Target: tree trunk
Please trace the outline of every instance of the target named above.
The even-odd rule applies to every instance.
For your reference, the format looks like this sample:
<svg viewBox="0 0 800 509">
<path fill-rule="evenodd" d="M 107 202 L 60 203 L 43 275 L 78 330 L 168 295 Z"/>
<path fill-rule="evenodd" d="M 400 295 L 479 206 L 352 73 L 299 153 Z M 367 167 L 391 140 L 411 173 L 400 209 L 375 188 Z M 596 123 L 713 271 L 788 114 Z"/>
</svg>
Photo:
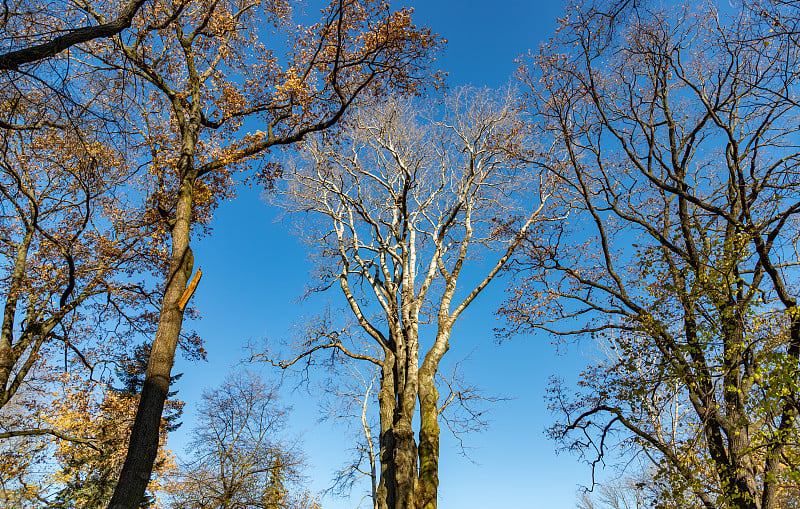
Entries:
<svg viewBox="0 0 800 509">
<path fill-rule="evenodd" d="M 13 351 L 13 329 L 16 316 L 16 310 L 25 274 L 25 267 L 28 257 L 28 252 L 33 236 L 33 228 L 29 227 L 24 237 L 18 246 L 14 269 L 11 276 L 11 280 L 6 293 L 2 329 L 0 333 L 0 392 L 0 409 L 13 397 L 14 390 L 9 390 L 8 382 L 13 372 L 14 365 L 17 359 Z"/>
<path fill-rule="evenodd" d="M 417 449 L 410 417 L 403 416 L 400 421 L 394 427 L 393 431 L 395 444 L 394 455 L 396 489 L 397 497 L 394 509 L 415 509 L 415 500 L 417 473 Z"/>
<path fill-rule="evenodd" d="M 391 509 L 395 508 L 396 494 L 395 471 L 392 459 L 394 455 L 394 436 L 392 427 L 395 403 L 394 384 L 394 355 L 387 351 L 381 375 L 380 388 L 378 396 L 379 403 L 380 433 L 379 441 L 380 477 L 374 504 L 378 509 Z"/>
<path fill-rule="evenodd" d="M 147 370 L 125 460 L 116 488 L 108 509 L 137 509 L 143 499 L 151 476 L 159 445 L 159 433 L 163 408 L 169 392 L 169 381 L 175 353 L 182 326 L 183 312 L 178 305 L 192 270 L 189 242 L 191 211 L 194 188 L 194 177 L 191 173 L 182 179 L 176 210 L 176 220 L 172 230 L 172 249 L 168 276 L 160 313 L 157 332 L 153 342 Z"/>
<path fill-rule="evenodd" d="M 733 430 L 728 439 L 727 455 L 729 463 L 726 467 L 727 478 L 723 477 L 723 483 L 735 507 L 742 509 L 759 509 L 761 500 L 751 459 L 751 447 L 749 430 L 750 421 L 745 400 L 746 393 L 743 389 L 742 371 L 745 361 L 743 354 L 747 342 L 744 336 L 744 321 L 733 297 L 729 295 L 718 306 L 720 316 L 724 351 L 724 363 L 727 368 L 723 378 L 724 384 L 723 395 L 728 423 Z M 725 254 L 730 259 L 734 259 L 735 253 Z M 735 283 L 729 283 L 727 288 L 733 288 Z"/>
<path fill-rule="evenodd" d="M 380 440 L 381 475 L 377 493 L 376 506 L 380 509 L 416 509 L 415 498 L 417 486 L 417 461 L 418 453 L 412 423 L 416 398 L 416 382 L 401 384 L 397 374 L 405 367 L 406 383 L 409 376 L 417 377 L 416 370 L 411 365 L 399 366 L 397 364 L 408 361 L 406 357 L 387 352 L 384 362 L 379 396 L 381 435 Z M 406 392 L 410 386 L 413 393 L 413 399 Z M 415 361 L 415 356 L 410 356 Z"/>
<path fill-rule="evenodd" d="M 419 459 L 419 477 L 416 498 L 416 509 L 437 509 L 438 482 L 439 437 L 440 431 L 438 420 L 438 391 L 435 385 L 435 373 L 427 369 L 420 370 L 419 391 L 420 413 L 421 418 L 418 453 Z"/>
</svg>

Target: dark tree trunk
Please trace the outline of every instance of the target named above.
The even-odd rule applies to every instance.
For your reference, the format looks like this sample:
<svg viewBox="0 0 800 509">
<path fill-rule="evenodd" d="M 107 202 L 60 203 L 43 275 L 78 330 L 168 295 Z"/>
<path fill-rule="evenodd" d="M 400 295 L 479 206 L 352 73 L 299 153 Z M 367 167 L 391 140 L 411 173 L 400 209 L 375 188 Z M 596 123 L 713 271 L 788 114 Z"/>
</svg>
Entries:
<svg viewBox="0 0 800 509">
<path fill-rule="evenodd" d="M 172 249 L 169 271 L 156 336 L 153 342 L 148 366 L 125 460 L 116 488 L 108 509 L 137 509 L 144 497 L 158 451 L 162 412 L 169 392 L 169 383 L 174 357 L 182 326 L 183 310 L 179 308 L 178 303 L 186 287 L 192 268 L 187 266 L 191 259 L 189 241 L 192 202 L 194 189 L 194 179 L 191 175 L 182 179 L 176 211 L 176 221 L 172 230 Z"/>
<path fill-rule="evenodd" d="M 415 497 L 417 486 L 417 461 L 418 453 L 412 423 L 416 399 L 416 370 L 406 362 L 408 357 L 390 353 L 385 356 L 379 396 L 381 431 L 380 445 L 381 475 L 378 488 L 376 504 L 379 509 L 415 509 Z M 402 381 L 396 374 L 403 373 Z M 411 354 L 414 363 L 416 358 Z M 407 377 L 414 377 L 413 381 Z M 412 394 L 406 393 L 410 389 Z M 398 366 L 401 362 L 406 364 Z"/>
<path fill-rule="evenodd" d="M 417 475 L 417 448 L 411 423 L 411 419 L 404 417 L 394 428 L 393 432 L 395 441 L 394 456 L 395 477 L 397 498 L 393 509 L 415 509 L 415 498 Z"/>
<path fill-rule="evenodd" d="M 397 497 L 396 490 L 396 474 L 393 461 L 395 445 L 394 435 L 392 427 L 395 403 L 394 384 L 394 356 L 390 353 L 386 353 L 381 376 L 381 383 L 378 397 L 379 401 L 380 433 L 379 441 L 380 459 L 380 479 L 376 494 L 375 506 L 379 509 L 394 509 Z"/>
</svg>

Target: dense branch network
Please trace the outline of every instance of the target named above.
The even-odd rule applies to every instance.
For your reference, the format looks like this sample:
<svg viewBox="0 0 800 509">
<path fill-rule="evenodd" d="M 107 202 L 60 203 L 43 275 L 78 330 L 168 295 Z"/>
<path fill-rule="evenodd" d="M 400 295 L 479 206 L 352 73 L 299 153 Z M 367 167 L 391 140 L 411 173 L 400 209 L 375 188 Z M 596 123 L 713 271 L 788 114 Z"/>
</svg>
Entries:
<svg viewBox="0 0 800 509">
<path fill-rule="evenodd" d="M 798 58 L 798 48 L 788 32 L 764 44 L 769 25 L 743 11 L 727 19 L 712 9 L 689 10 L 679 24 L 669 20 L 670 14 L 639 9 L 640 19 L 612 41 L 604 36 L 608 21 L 592 11 L 578 12 L 552 45 L 541 52 L 534 68 L 522 70 L 531 91 L 531 108 L 543 119 L 541 135 L 552 137 L 560 148 L 546 166 L 563 179 L 562 203 L 576 214 L 577 223 L 557 229 L 546 243 L 534 238 L 526 247 L 533 270 L 524 277 L 526 288 L 503 309 L 515 326 L 541 328 L 560 335 L 593 335 L 607 342 L 607 358 L 586 372 L 582 383 L 587 392 L 568 403 L 559 384 L 553 387 L 554 407 L 564 413 L 566 423 L 554 427 L 552 434 L 577 451 L 594 450 L 600 459 L 608 453 L 610 436 L 630 437 L 626 450 L 651 453 L 660 477 L 670 479 L 675 505 L 695 500 L 706 507 L 779 508 L 781 493 L 792 483 L 786 469 L 792 460 L 798 413 L 796 380 L 800 358 L 800 329 L 793 286 L 797 265 L 798 164 L 797 105 L 788 92 L 800 77 L 786 66 Z M 550 52 L 558 43 L 563 53 Z"/>
</svg>

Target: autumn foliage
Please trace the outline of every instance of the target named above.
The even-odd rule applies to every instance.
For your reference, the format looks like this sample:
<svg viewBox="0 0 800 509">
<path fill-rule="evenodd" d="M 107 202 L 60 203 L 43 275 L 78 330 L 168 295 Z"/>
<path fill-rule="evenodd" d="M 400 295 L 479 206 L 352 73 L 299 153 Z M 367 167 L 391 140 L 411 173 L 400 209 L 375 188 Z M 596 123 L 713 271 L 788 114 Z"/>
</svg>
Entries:
<svg viewBox="0 0 800 509">
<path fill-rule="evenodd" d="M 254 375 L 236 375 L 205 395 L 191 445 L 192 461 L 177 463 L 165 444 L 181 413 L 172 370 L 178 348 L 194 360 L 206 356 L 202 340 L 183 323 L 198 316 L 191 297 L 204 288 L 192 245 L 212 232 L 214 212 L 244 183 L 260 186 L 301 222 L 319 263 L 314 290 L 339 289 L 351 321 L 308 322 L 292 356 L 281 361 L 268 351 L 252 355 L 285 370 L 328 354 L 329 366 L 366 361 L 375 377 L 356 397 L 346 386 L 329 390 L 359 404 L 374 505 L 381 508 L 435 508 L 438 502 L 440 422 L 450 423 L 446 411 L 478 394 L 439 373 L 458 316 L 505 270 L 515 279 L 500 313 L 507 321 L 501 335 L 535 331 L 554 337 L 589 340 L 600 357 L 583 371 L 575 388 L 555 378 L 547 396 L 558 419 L 549 432 L 554 441 L 597 466 L 612 458 L 639 469 L 604 492 L 609 503 L 645 494 L 656 508 L 767 509 L 787 507 L 800 501 L 800 317 L 797 284 L 800 201 L 799 13 L 787 0 L 744 1 L 727 9 L 618 0 L 571 2 L 551 39 L 519 64 L 518 90 L 459 89 L 432 99 L 423 97 L 445 83 L 432 66 L 443 39 L 413 21 L 413 9 L 395 7 L 387 0 L 328 0 L 311 9 L 288 0 L 14 0 L 0 5 L 0 490 L 0 503 L 10 507 L 254 507 L 318 507 L 319 501 L 302 487 L 303 456 L 274 437 L 286 418 L 273 388 Z M 376 393 L 379 431 L 372 435 L 366 410 Z M 465 404 L 461 415 L 467 429 L 486 423 Z"/>
<path fill-rule="evenodd" d="M 200 342 L 181 328 L 185 305 L 177 305 L 195 268 L 188 240 L 194 231 L 204 232 L 219 201 L 233 196 L 234 171 L 243 170 L 266 183 L 276 175 L 276 166 L 256 163 L 272 147 L 295 143 L 311 132 L 332 128 L 359 95 L 379 95 L 390 89 L 412 94 L 437 81 L 426 67 L 440 42 L 431 31 L 413 26 L 410 10 L 392 11 L 385 2 L 334 1 L 321 10 L 318 18 L 302 25 L 289 2 L 248 0 L 120 2 L 100 1 L 8 11 L 1 23 L 13 49 L 3 54 L 4 76 L 2 102 L 3 153 L 4 253 L 7 259 L 6 300 L 0 360 L 5 405 L 58 347 L 67 351 L 68 366 L 76 359 L 90 373 L 116 359 L 111 336 L 123 344 L 133 334 L 155 334 L 126 464 L 113 506 L 138 507 L 158 452 L 160 423 L 176 347 L 180 342 L 202 356 Z M 45 432 L 41 429 L 8 430 L 9 437 Z M 143 279 L 153 276 L 166 282 L 153 290 Z M 63 453 L 73 465 L 85 461 L 71 453 Z M 105 400 L 106 411 L 115 411 L 113 398 Z M 90 35 L 82 27 L 97 26 Z"/>
</svg>

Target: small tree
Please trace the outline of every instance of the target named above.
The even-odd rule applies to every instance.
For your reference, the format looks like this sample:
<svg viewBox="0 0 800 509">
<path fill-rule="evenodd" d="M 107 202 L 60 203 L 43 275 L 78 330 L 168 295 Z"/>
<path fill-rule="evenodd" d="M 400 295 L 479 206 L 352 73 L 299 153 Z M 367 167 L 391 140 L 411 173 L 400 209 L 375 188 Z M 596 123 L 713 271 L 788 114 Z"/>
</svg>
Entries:
<svg viewBox="0 0 800 509">
<path fill-rule="evenodd" d="M 314 508 L 319 507 L 308 493 L 294 489 L 302 479 L 304 464 L 302 456 L 282 435 L 289 409 L 279 406 L 276 389 L 265 384 L 261 378 L 247 372 L 239 372 L 228 376 L 218 388 L 204 392 L 188 449 L 193 458 L 181 466 L 179 473 L 166 488 L 172 507 L 179 509 L 235 509 Z"/>
</svg>

